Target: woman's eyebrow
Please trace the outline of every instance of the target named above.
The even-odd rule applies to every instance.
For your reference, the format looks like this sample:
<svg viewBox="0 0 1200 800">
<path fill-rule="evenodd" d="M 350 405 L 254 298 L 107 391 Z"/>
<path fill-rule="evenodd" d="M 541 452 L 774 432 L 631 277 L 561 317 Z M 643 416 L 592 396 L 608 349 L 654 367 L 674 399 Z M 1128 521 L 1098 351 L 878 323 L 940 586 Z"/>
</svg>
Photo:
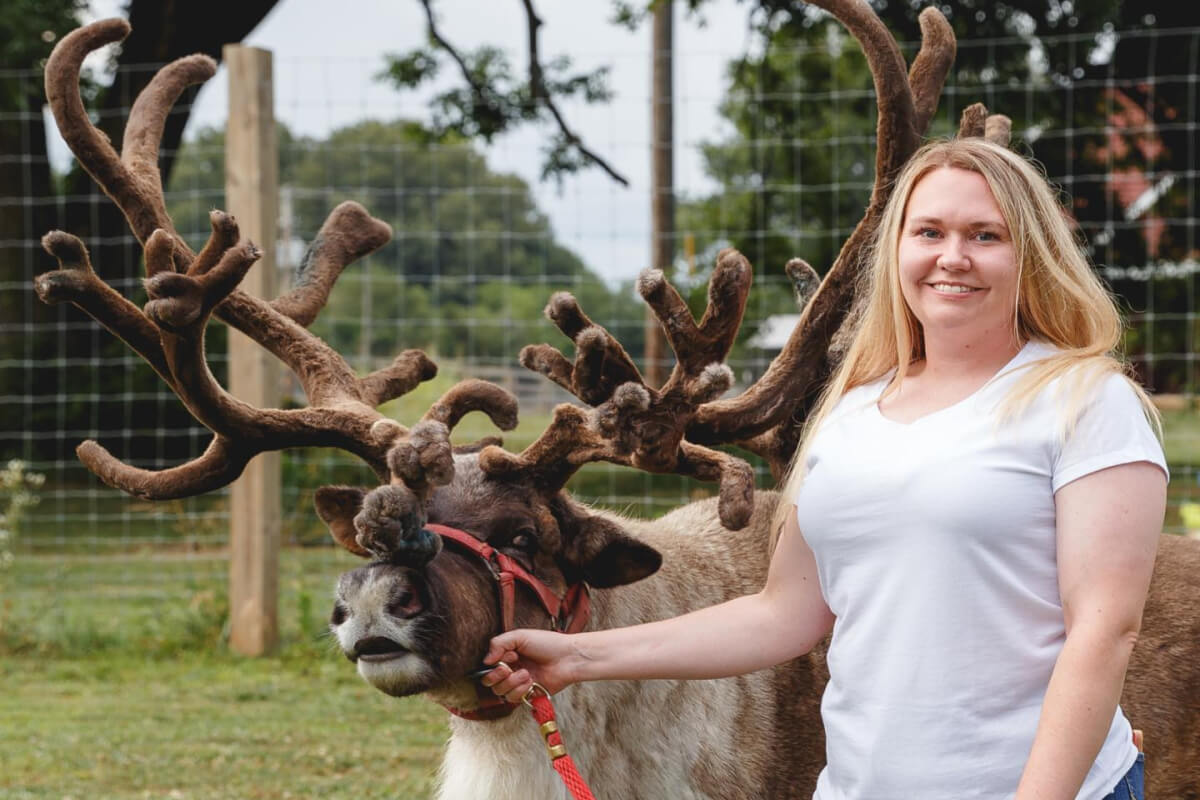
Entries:
<svg viewBox="0 0 1200 800">
<path fill-rule="evenodd" d="M 965 227 L 972 228 L 992 227 L 1000 229 L 1006 229 L 1007 227 L 1003 220 L 988 218 L 969 222 Z M 940 218 L 932 216 L 922 216 L 909 219 L 905 224 L 909 225 L 922 224 L 943 225 L 944 221 Z"/>
</svg>

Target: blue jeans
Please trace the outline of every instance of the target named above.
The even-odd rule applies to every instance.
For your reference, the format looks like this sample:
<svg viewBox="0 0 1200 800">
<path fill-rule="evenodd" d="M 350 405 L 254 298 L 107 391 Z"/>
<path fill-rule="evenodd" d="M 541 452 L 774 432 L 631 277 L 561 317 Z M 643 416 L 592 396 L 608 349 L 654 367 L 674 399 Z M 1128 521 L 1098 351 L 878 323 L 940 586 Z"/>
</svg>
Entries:
<svg viewBox="0 0 1200 800">
<path fill-rule="evenodd" d="M 1128 772 L 1120 781 L 1112 793 L 1107 796 L 1104 800 L 1145 800 L 1144 779 L 1144 754 L 1139 753 L 1134 764 Z"/>
</svg>

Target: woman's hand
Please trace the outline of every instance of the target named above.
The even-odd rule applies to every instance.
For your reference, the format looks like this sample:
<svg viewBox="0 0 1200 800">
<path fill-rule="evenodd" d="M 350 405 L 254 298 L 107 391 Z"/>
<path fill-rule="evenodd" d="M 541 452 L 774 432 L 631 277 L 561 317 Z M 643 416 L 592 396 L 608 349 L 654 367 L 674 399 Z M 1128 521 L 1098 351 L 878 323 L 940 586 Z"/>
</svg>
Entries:
<svg viewBox="0 0 1200 800">
<path fill-rule="evenodd" d="M 494 637 L 482 663 L 497 666 L 481 678 L 481 683 L 510 702 L 519 702 L 535 681 L 552 694 L 576 682 L 599 680 L 705 680 L 740 675 L 790 660 L 808 652 L 833 627 L 834 619 L 821 594 L 815 558 L 800 533 L 793 508 L 773 555 L 764 590 L 680 616 L 632 626 L 565 635 L 542 630 L 518 629 Z"/>
<path fill-rule="evenodd" d="M 481 683 L 512 703 L 519 703 L 535 682 L 544 687 L 552 695 L 577 681 L 572 670 L 582 656 L 570 635 L 541 630 L 519 629 L 504 633 L 492 639 L 489 649 L 483 660 L 485 664 L 496 663 L 496 668 L 482 677 Z"/>
</svg>

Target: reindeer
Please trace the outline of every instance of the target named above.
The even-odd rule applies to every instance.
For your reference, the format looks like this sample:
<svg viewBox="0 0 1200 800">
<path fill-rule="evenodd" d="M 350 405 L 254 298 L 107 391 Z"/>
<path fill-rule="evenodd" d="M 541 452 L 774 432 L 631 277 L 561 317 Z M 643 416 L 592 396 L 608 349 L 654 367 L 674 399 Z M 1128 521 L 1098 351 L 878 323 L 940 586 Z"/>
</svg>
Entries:
<svg viewBox="0 0 1200 800">
<path fill-rule="evenodd" d="M 762 456 L 778 477 L 795 448 L 804 416 L 831 372 L 867 246 L 896 173 L 915 149 L 932 116 L 956 46 L 949 24 L 934 8 L 921 13 L 922 45 L 909 71 L 894 40 L 865 4 L 856 0 L 820 0 L 856 37 L 868 57 L 879 102 L 876 183 L 866 212 L 823 281 L 799 258 L 786 265 L 803 311 L 797 329 L 761 379 L 735 398 L 719 399 L 733 381 L 724 361 L 740 325 L 751 280 L 750 264 L 735 250 L 720 254 L 710 285 L 707 311 L 698 323 L 660 271 L 646 272 L 637 287 L 666 331 L 678 362 L 663 387 L 647 387 L 629 354 L 566 293 L 553 296 L 546 313 L 577 348 L 573 363 L 549 345 L 525 347 L 519 360 L 571 392 L 583 405 L 559 405 L 547 430 L 522 453 L 509 453 L 496 438 L 455 448 L 449 432 L 465 413 L 482 410 L 503 431 L 516 426 L 516 401 L 506 390 L 479 380 L 455 385 L 409 429 L 375 410 L 435 374 L 436 366 L 420 351 L 406 350 L 388 367 L 359 378 L 340 355 L 307 330 L 345 266 L 388 241 L 389 227 L 352 202 L 333 210 L 301 266 L 296 288 L 268 303 L 236 288 L 259 254 L 228 214 L 212 212 L 212 235 L 198 254 L 187 247 L 165 212 L 156 153 L 167 111 L 187 85 L 208 79 L 216 68 L 209 58 L 194 55 L 163 67 L 133 105 L 120 156 L 87 119 L 77 85 L 84 55 L 129 33 L 126 22 L 107 20 L 74 31 L 58 44 L 46 67 L 47 92 L 59 129 L 81 163 L 124 212 L 145 253 L 149 302 L 141 310 L 99 279 L 79 238 L 53 231 L 42 242 L 61 267 L 34 280 L 45 303 L 71 302 L 133 347 L 215 436 L 204 454 L 185 464 L 159 471 L 134 469 L 91 440 L 78 447 L 79 458 L 109 485 L 148 500 L 193 496 L 231 483 L 256 453 L 296 446 L 331 446 L 353 453 L 375 470 L 376 488 L 322 487 L 315 496 L 317 511 L 339 545 L 371 561 L 339 578 L 330 625 L 339 645 L 367 681 L 392 696 L 424 694 L 450 711 L 451 736 L 441 771 L 442 799 L 566 797 L 547 763 L 535 724 L 480 687 L 473 677 L 492 634 L 515 625 L 595 630 L 658 619 L 759 590 L 765 578 L 776 493 L 756 490 L 747 462 L 711 447 L 730 443 Z M 827 675 L 820 643 L 809 655 L 772 669 L 721 681 L 580 684 L 554 698 L 575 759 L 601 798 L 809 798 L 824 757 L 819 701 Z M 1160 797 L 1200 798 L 1200 652 L 1200 544 L 1164 535 L 1140 642 L 1131 664 L 1122 705 L 1148 741 L 1148 791 Z M 563 487 L 580 466 L 595 460 L 718 482 L 719 496 L 687 505 L 653 522 L 629 518 L 579 504 Z M 229 396 L 208 372 L 203 333 L 213 314 L 248 335 L 293 369 L 310 405 L 287 410 L 253 408 Z M 964 112 L 958 135 L 1008 140 L 1009 122 L 976 104 Z"/>
</svg>

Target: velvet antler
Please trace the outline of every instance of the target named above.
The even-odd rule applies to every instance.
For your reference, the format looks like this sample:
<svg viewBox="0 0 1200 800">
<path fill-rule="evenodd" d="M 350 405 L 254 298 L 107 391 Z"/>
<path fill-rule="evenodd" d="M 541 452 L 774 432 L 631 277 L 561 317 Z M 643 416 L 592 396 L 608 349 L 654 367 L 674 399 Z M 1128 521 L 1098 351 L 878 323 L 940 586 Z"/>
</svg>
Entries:
<svg viewBox="0 0 1200 800">
<path fill-rule="evenodd" d="M 482 451 L 479 462 L 487 473 L 512 479 L 524 479 L 548 491 L 558 490 L 581 465 L 593 461 L 607 461 L 658 473 L 674 473 L 720 483 L 719 513 L 723 524 L 732 530 L 746 526 L 752 511 L 753 471 L 744 460 L 683 440 L 683 432 L 697 409 L 726 391 L 732 385 L 732 372 L 723 363 L 739 327 L 751 281 L 750 266 L 741 254 L 729 249 L 721 253 L 709 285 L 708 307 L 698 324 L 681 297 L 659 270 L 648 270 L 638 279 L 638 289 L 664 328 L 678 360 L 665 384 L 657 390 L 646 385 L 629 355 L 605 329 L 591 321 L 567 292 L 554 295 L 545 313 L 577 346 L 574 364 L 549 344 L 524 347 L 520 357 L 522 364 L 545 375 L 594 408 L 587 410 L 571 405 L 559 405 L 547 431 L 518 456 L 493 446 Z"/>
<path fill-rule="evenodd" d="M 81 240 L 58 230 L 43 238 L 43 247 L 59 261 L 60 269 L 36 277 L 36 292 L 45 303 L 71 302 L 103 325 L 143 357 L 214 437 L 204 454 L 185 464 L 156 472 L 125 465 L 94 441 L 83 442 L 76 451 L 82 461 L 108 484 L 141 498 L 166 499 L 200 494 L 231 483 L 256 453 L 298 446 L 335 446 L 363 458 L 384 482 L 402 482 L 420 497 L 451 476 L 449 429 L 470 410 L 483 410 L 505 431 L 516 425 L 516 401 L 507 391 L 481 381 L 467 381 L 451 389 L 411 430 L 381 415 L 374 407 L 405 393 L 436 374 L 436 366 L 419 350 L 404 351 L 387 367 L 360 378 L 337 352 L 307 330 L 345 266 L 390 241 L 390 227 L 353 202 L 342 203 L 330 214 L 300 265 L 293 290 L 273 301 L 262 301 L 236 289 L 261 254 L 257 246 L 241 238 L 235 219 L 220 211 L 211 212 L 212 235 L 197 255 L 178 234 L 167 214 L 157 159 L 166 115 L 185 87 L 212 77 L 216 64 L 204 55 L 189 56 L 162 67 L 136 100 L 130 112 L 121 156 L 89 120 L 79 94 L 79 68 L 88 52 L 126 37 L 130 27 L 122 20 L 104 20 L 72 32 L 58 43 L 46 66 L 47 95 L 60 131 L 84 168 L 122 210 L 145 253 L 149 301 L 143 312 L 98 277 Z M 214 314 L 243 332 L 286 364 L 297 376 L 310 404 L 303 409 L 257 409 L 229 395 L 212 376 L 204 356 L 204 330 Z"/>
</svg>

